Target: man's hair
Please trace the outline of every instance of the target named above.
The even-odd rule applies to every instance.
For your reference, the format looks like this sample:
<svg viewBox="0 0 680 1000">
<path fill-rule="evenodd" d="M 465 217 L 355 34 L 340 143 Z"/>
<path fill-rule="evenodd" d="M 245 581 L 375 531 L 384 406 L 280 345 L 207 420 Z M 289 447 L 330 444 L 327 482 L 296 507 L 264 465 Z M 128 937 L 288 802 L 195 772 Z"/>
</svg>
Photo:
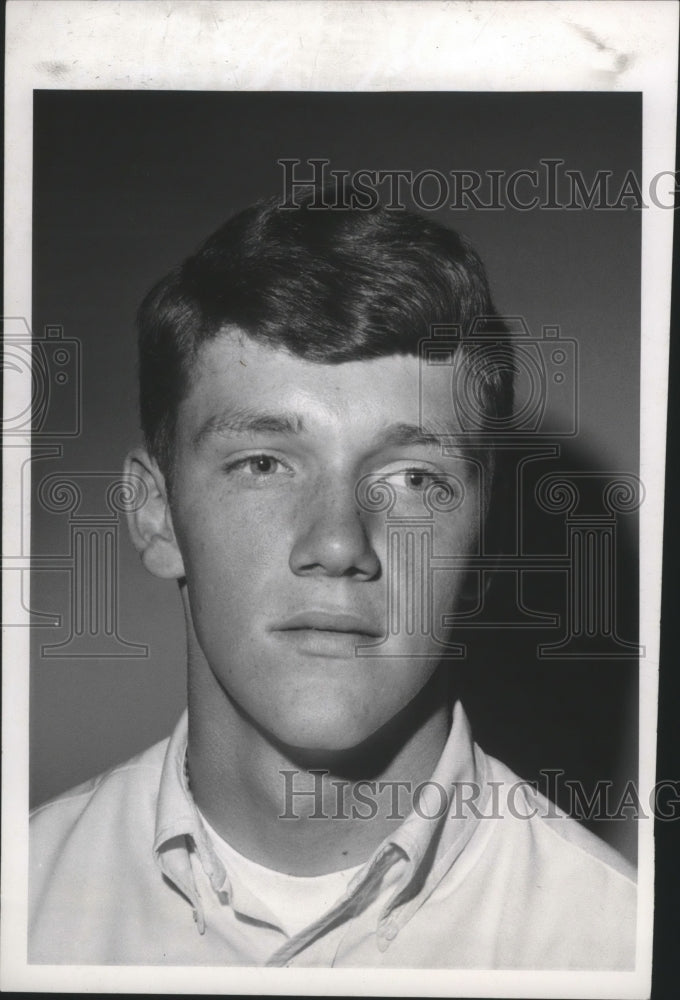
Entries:
<svg viewBox="0 0 680 1000">
<path fill-rule="evenodd" d="M 495 314 L 483 263 L 465 237 L 414 212 L 383 209 L 318 208 L 318 191 L 292 206 L 284 206 L 277 197 L 263 200 L 235 215 L 148 293 L 138 312 L 141 422 L 147 446 L 167 478 L 171 476 L 177 414 L 180 403 L 187 394 L 200 347 L 228 327 L 236 327 L 255 340 L 313 362 L 332 364 L 399 354 L 418 355 L 420 340 L 430 337 L 432 325 L 458 324 L 465 335 L 474 321 Z M 507 364 L 478 364 L 474 365 L 482 377 L 477 391 L 485 412 L 495 421 L 508 419 L 512 408 L 512 375 Z M 498 321 L 493 328 L 499 335 L 505 326 Z"/>
</svg>

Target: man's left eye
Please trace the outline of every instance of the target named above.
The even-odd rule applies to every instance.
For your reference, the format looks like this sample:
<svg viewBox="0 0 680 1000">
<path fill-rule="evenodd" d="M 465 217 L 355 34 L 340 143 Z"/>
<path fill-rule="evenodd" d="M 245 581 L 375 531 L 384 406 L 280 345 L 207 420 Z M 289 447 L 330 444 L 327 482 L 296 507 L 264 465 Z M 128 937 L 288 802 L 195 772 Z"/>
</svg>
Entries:
<svg viewBox="0 0 680 1000">
<path fill-rule="evenodd" d="M 405 484 L 408 488 L 414 491 L 423 491 L 433 484 L 437 482 L 439 478 L 436 473 L 423 469 L 408 469 L 403 473 Z"/>
<path fill-rule="evenodd" d="M 428 490 L 432 485 L 447 485 L 447 477 L 435 470 L 419 467 L 386 470 L 381 476 L 382 481 L 390 484 L 396 490 L 411 493 L 422 493 Z"/>
<path fill-rule="evenodd" d="M 421 490 L 426 488 L 432 481 L 432 476 L 424 471 L 416 470 L 410 470 L 405 473 L 405 477 L 406 485 L 415 490 Z"/>
</svg>

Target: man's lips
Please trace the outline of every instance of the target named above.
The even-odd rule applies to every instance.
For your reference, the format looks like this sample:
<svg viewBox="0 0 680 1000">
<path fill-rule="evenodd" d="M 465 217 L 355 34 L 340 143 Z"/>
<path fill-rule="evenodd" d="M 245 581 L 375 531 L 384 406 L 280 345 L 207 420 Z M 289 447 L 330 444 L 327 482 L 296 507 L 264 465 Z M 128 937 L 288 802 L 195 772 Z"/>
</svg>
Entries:
<svg viewBox="0 0 680 1000">
<path fill-rule="evenodd" d="M 342 633 L 372 637 L 382 637 L 385 632 L 362 617 L 349 613 L 340 613 L 317 610 L 310 610 L 297 613 L 271 627 L 271 631 L 280 632 L 310 630 L 315 630 L 325 632 Z"/>
</svg>

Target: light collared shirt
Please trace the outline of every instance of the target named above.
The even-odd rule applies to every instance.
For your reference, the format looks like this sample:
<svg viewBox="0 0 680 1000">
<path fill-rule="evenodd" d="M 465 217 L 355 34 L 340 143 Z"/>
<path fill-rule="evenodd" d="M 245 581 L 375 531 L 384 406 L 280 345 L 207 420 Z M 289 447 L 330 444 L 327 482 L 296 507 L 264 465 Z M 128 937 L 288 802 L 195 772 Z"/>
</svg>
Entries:
<svg viewBox="0 0 680 1000">
<path fill-rule="evenodd" d="M 233 884 L 193 801 L 186 777 L 187 717 L 184 713 L 171 738 L 36 810 L 31 819 L 29 963 L 82 964 L 529 969 L 633 969 L 635 960 L 635 884 L 631 869 L 619 855 L 474 744 L 463 708 L 457 703 L 449 737 L 431 780 L 402 824 L 381 843 L 325 914 L 292 936 L 286 934 L 265 902 L 235 880 Z"/>
</svg>

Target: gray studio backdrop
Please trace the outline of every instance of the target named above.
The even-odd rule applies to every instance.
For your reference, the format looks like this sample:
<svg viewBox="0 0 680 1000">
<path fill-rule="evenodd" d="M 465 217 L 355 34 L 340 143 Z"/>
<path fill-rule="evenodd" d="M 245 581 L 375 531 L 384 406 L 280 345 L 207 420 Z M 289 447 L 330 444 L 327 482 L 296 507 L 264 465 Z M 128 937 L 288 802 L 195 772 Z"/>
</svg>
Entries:
<svg viewBox="0 0 680 1000">
<path fill-rule="evenodd" d="M 510 174 L 553 158 L 591 182 L 599 169 L 611 171 L 614 196 L 628 171 L 641 171 L 641 101 L 635 94 L 345 94 L 83 92 L 45 91 L 34 94 L 33 334 L 41 340 L 42 376 L 51 393 L 44 403 L 33 453 L 32 551 L 35 558 L 30 605 L 33 616 L 31 678 L 31 802 L 39 803 L 166 736 L 184 705 L 185 649 L 177 586 L 146 575 L 126 537 L 114 481 L 128 447 L 138 441 L 134 312 L 146 289 L 232 213 L 264 195 L 283 190 L 280 159 L 326 158 L 333 170 L 428 170 Z M 498 310 L 524 318 L 534 338 L 548 325 L 578 344 L 578 433 L 561 442 L 560 458 L 538 469 L 635 474 L 638 468 L 640 308 L 640 212 L 628 202 L 617 208 L 596 208 L 442 207 L 430 214 L 468 234 L 486 261 Z M 600 778 L 623 784 L 637 774 L 637 662 L 624 647 L 607 658 L 537 658 L 537 645 L 560 639 L 560 629 L 470 630 L 466 660 L 452 666 L 479 742 L 527 778 L 544 768 L 560 769 L 589 788 Z M 617 515 L 618 628 L 623 640 L 636 642 L 636 526 L 632 515 Z M 557 571 L 550 585 L 527 574 L 524 601 L 539 612 L 555 599 L 564 626 L 565 574 Z M 73 634 L 93 587 L 110 587 L 113 621 L 95 621 L 88 639 Z M 635 841 L 631 824 L 599 821 L 593 828 L 633 857 Z M 536 534 L 535 545 L 562 546 L 564 514 Z M 562 206 L 571 194 L 564 175 L 556 199 Z M 517 182 L 518 197 L 529 201 L 530 180 Z M 433 187 L 423 187 L 423 197 L 433 201 Z M 513 599 L 500 587 L 497 600 Z"/>
</svg>

